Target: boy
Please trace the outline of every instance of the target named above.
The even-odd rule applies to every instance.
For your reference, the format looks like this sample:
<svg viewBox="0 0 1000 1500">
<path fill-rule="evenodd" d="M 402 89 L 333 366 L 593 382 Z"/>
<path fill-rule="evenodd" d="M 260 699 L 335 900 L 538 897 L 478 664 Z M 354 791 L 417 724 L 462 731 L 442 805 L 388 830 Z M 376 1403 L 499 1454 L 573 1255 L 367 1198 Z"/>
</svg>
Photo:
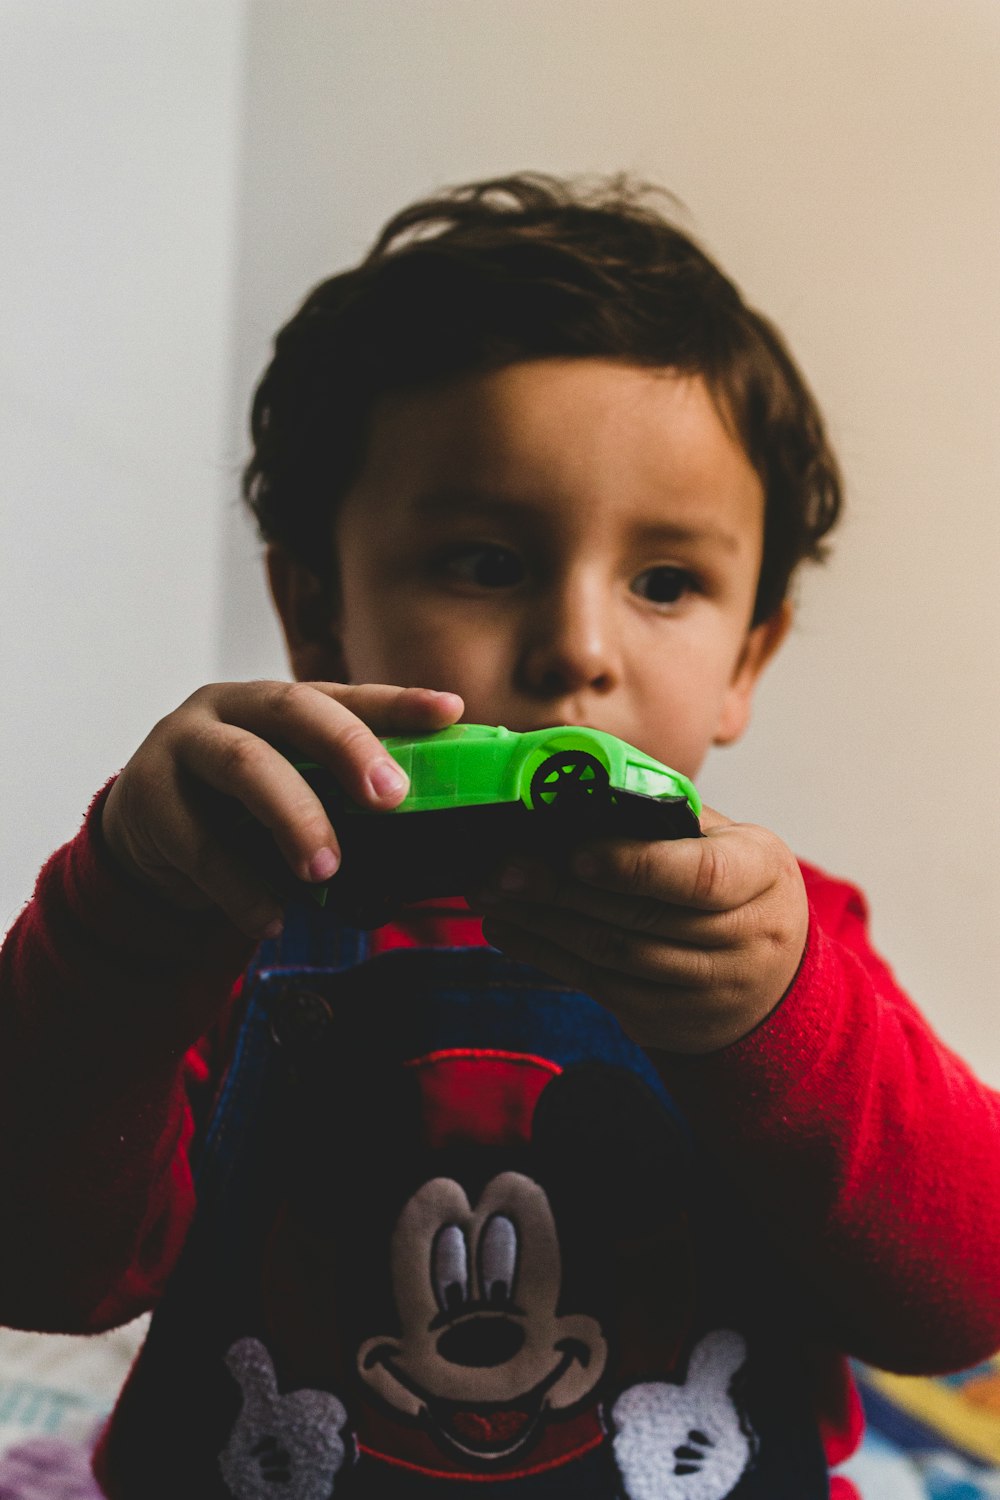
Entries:
<svg viewBox="0 0 1000 1500">
<path fill-rule="evenodd" d="M 797 861 L 775 835 L 705 812 L 702 839 L 586 845 L 569 873 L 514 855 L 484 890 L 414 908 L 368 936 L 304 907 L 281 908 L 218 835 L 216 793 L 234 795 L 267 826 L 300 879 L 326 881 L 340 860 L 336 828 L 276 742 L 327 765 L 363 806 L 391 809 L 406 790 L 377 735 L 438 729 L 463 718 L 522 730 L 569 722 L 611 731 L 687 774 L 745 729 L 759 676 L 788 631 L 790 575 L 820 548 L 840 509 L 839 479 L 814 403 L 777 336 L 701 251 L 619 180 L 590 195 L 549 178 L 530 175 L 467 187 L 396 216 L 362 266 L 318 287 L 282 333 L 255 400 L 247 494 L 268 543 L 269 576 L 297 682 L 207 686 L 161 722 L 94 806 L 80 836 L 52 859 L 3 953 L 3 1318 L 25 1326 L 100 1329 L 157 1304 L 150 1335 L 97 1459 L 106 1493 L 124 1497 L 559 1496 L 681 1500 L 850 1494 L 827 1470 L 854 1449 L 861 1425 L 843 1354 L 913 1370 L 968 1365 L 1000 1344 L 1000 1103 L 935 1039 L 868 944 L 861 895 Z"/>
</svg>

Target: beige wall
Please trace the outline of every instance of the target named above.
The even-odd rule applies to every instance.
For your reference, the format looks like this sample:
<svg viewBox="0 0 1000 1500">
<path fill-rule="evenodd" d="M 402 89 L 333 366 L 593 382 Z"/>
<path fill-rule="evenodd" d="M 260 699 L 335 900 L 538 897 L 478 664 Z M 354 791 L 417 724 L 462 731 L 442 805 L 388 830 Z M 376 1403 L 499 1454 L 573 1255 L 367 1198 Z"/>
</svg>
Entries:
<svg viewBox="0 0 1000 1500">
<path fill-rule="evenodd" d="M 3 90 L 5 335 L 2 356 L 5 548 L 0 553 L 5 863 L 0 921 L 11 915 L 45 852 L 74 829 L 89 792 L 200 676 L 277 673 L 284 666 L 258 579 L 256 546 L 232 509 L 248 393 L 273 331 L 311 282 L 357 256 L 390 211 L 439 184 L 525 166 L 564 172 L 629 168 L 666 183 L 689 204 L 692 226 L 788 335 L 824 404 L 847 471 L 852 508 L 830 570 L 804 579 L 799 627 L 765 687 L 750 737 L 707 767 L 702 789 L 724 811 L 770 823 L 798 850 L 869 888 L 877 937 L 942 1034 L 1000 1086 L 1000 1027 L 996 1026 L 1000 711 L 996 689 L 1000 344 L 999 5 L 988 0 L 515 0 L 238 0 L 206 6 L 193 0 L 1 0 L 3 54 L 18 85 Z"/>
<path fill-rule="evenodd" d="M 55 0 L 0 0 L 0 737 L 0 933 L 17 914 L 44 856 L 75 831 L 93 792 L 121 765 L 156 720 L 217 670 L 220 538 L 231 482 L 221 458 L 227 439 L 234 216 L 241 101 L 244 8 L 239 0 Z"/>
<path fill-rule="evenodd" d="M 1000 896 L 997 684 L 1000 437 L 996 398 L 1000 345 L 1000 193 L 995 146 L 1000 138 L 1000 8 L 991 0 L 877 0 L 625 0 L 353 0 L 333 6 L 265 0 L 251 5 L 250 88 L 237 292 L 236 401 L 240 414 L 272 331 L 312 281 L 357 257 L 388 213 L 436 185 L 527 166 L 563 172 L 629 168 L 667 184 L 689 205 L 692 224 L 757 302 L 783 326 L 825 406 L 847 473 L 851 507 L 830 571 L 803 579 L 799 625 L 762 694 L 756 723 L 743 746 L 719 754 L 701 777 L 709 799 L 732 815 L 769 823 L 800 852 L 868 887 L 877 938 L 943 1035 L 1000 1085 L 1000 1030 L 996 1018 Z M 276 672 L 282 659 L 273 633 L 260 633 L 252 544 L 235 525 L 228 545 L 224 659 L 226 671 Z"/>
</svg>

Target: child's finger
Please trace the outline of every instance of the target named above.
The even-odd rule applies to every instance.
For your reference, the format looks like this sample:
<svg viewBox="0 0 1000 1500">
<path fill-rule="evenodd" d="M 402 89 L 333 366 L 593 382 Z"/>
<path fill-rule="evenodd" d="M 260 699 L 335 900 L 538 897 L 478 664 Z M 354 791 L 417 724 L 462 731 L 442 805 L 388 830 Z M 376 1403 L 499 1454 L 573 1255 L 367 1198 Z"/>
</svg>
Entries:
<svg viewBox="0 0 1000 1500">
<path fill-rule="evenodd" d="M 245 868 L 217 847 L 207 852 L 199 867 L 198 888 L 247 936 L 256 940 L 278 934 L 283 922 L 283 912 L 272 893 L 248 876 Z"/>
<path fill-rule="evenodd" d="M 721 911 L 701 911 L 669 903 L 657 897 L 629 894 L 585 883 L 522 860 L 526 883 L 519 891 L 504 890 L 499 879 L 483 889 L 468 894 L 472 910 L 507 920 L 523 920 L 531 913 L 564 912 L 597 928 L 613 928 L 625 935 L 694 950 L 723 951 L 740 938 L 740 909 Z M 510 870 L 505 866 L 500 879 Z"/>
<path fill-rule="evenodd" d="M 406 778 L 380 742 L 378 735 L 411 730 L 428 732 L 455 721 L 463 710 L 458 695 L 384 685 L 350 685 L 302 682 L 298 683 L 261 683 L 248 697 L 246 684 L 233 684 L 231 693 L 223 689 L 214 706 L 220 719 L 266 739 L 289 745 L 330 769 L 347 794 L 357 802 L 386 807 L 395 806 L 406 792 Z"/>
<path fill-rule="evenodd" d="M 420 687 L 403 687 L 380 684 L 335 684 L 317 682 L 312 684 L 316 689 L 335 697 L 344 706 L 363 719 L 377 735 L 428 730 L 454 723 L 463 712 L 464 704 L 460 695 L 452 692 Z"/>
<path fill-rule="evenodd" d="M 780 841 L 766 830 L 752 825 L 710 822 L 703 838 L 651 843 L 613 839 L 585 847 L 572 859 L 572 873 L 583 883 L 631 896 L 652 898 L 664 903 L 704 912 L 725 912 L 748 904 L 774 883 L 778 869 L 793 858 Z"/>
<path fill-rule="evenodd" d="M 483 932 L 507 935 L 514 931 L 535 941 L 543 942 L 571 955 L 587 967 L 592 981 L 603 976 L 604 985 L 624 980 L 662 985 L 694 994 L 729 982 L 734 956 L 705 943 L 694 945 L 668 941 L 659 934 L 648 934 L 574 911 L 543 906 L 511 903 L 485 911 Z"/>
<path fill-rule="evenodd" d="M 504 897 L 560 907 L 630 930 L 703 947 L 725 947 L 731 939 L 732 918 L 773 883 L 780 859 L 791 859 L 784 846 L 765 830 L 730 823 L 717 815 L 709 819 L 706 838 L 651 842 L 617 839 L 587 845 L 574 857 L 566 874 L 532 858 L 512 859 L 473 900 L 474 904 L 493 905 Z"/>
<path fill-rule="evenodd" d="M 207 830 L 201 813 L 190 805 L 186 797 L 178 796 L 174 802 L 162 853 L 170 872 L 165 882 L 181 905 L 192 906 L 189 893 L 198 892 L 209 904 L 218 908 L 248 937 L 259 939 L 281 928 L 282 910 L 275 896 L 256 880 L 239 859 L 229 854 Z"/>
<path fill-rule="evenodd" d="M 271 831 L 285 860 L 300 880 L 326 880 L 334 873 L 340 861 L 340 848 L 335 831 L 318 796 L 289 760 L 261 737 L 231 724 L 216 723 L 195 737 L 183 741 L 178 748 L 179 766 L 198 782 L 240 802 L 255 819 Z M 210 833 L 210 820 L 204 822 Z"/>
<path fill-rule="evenodd" d="M 732 825 L 734 821 L 711 807 L 703 804 L 699 818 L 702 832 L 707 833 L 711 830 L 718 828 Z"/>
</svg>

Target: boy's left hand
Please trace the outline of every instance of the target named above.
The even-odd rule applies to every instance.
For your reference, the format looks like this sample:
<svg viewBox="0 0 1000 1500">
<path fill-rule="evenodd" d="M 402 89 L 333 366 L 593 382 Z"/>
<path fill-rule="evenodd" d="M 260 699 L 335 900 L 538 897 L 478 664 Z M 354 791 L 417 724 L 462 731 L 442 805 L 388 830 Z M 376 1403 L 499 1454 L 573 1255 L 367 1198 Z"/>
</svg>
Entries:
<svg viewBox="0 0 1000 1500">
<path fill-rule="evenodd" d="M 799 867 L 789 848 L 765 828 L 733 822 L 706 808 L 702 816 L 703 838 L 660 842 L 606 840 L 578 850 L 566 875 L 529 858 L 512 858 L 486 888 L 469 897 L 472 908 L 484 913 L 484 936 L 511 957 L 534 965 L 604 1004 L 616 1015 L 625 1031 L 644 1048 L 695 1054 L 716 1051 L 744 1037 L 776 1007 L 795 978 L 804 950 L 808 926 L 807 898 Z"/>
</svg>

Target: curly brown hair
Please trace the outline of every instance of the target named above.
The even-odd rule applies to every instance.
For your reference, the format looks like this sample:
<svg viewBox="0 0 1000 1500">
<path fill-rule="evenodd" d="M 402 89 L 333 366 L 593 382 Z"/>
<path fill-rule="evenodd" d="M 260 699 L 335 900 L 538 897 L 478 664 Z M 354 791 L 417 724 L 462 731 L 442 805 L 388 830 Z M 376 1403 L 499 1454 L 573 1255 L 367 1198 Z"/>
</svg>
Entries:
<svg viewBox="0 0 1000 1500">
<path fill-rule="evenodd" d="M 753 623 L 777 611 L 799 562 L 825 556 L 823 541 L 842 510 L 841 480 L 818 407 L 780 336 L 691 237 L 676 226 L 653 201 L 672 195 L 622 174 L 608 178 L 567 180 L 528 172 L 456 187 L 405 208 L 388 222 L 362 263 L 317 285 L 275 339 L 274 353 L 255 393 L 250 417 L 254 452 L 243 474 L 243 492 L 263 538 L 280 544 L 331 589 L 337 584 L 330 525 L 337 506 L 364 464 L 369 416 L 385 392 L 417 388 L 469 373 L 547 357 L 598 357 L 701 375 L 759 477 L 766 496 L 764 551 Z"/>
</svg>

